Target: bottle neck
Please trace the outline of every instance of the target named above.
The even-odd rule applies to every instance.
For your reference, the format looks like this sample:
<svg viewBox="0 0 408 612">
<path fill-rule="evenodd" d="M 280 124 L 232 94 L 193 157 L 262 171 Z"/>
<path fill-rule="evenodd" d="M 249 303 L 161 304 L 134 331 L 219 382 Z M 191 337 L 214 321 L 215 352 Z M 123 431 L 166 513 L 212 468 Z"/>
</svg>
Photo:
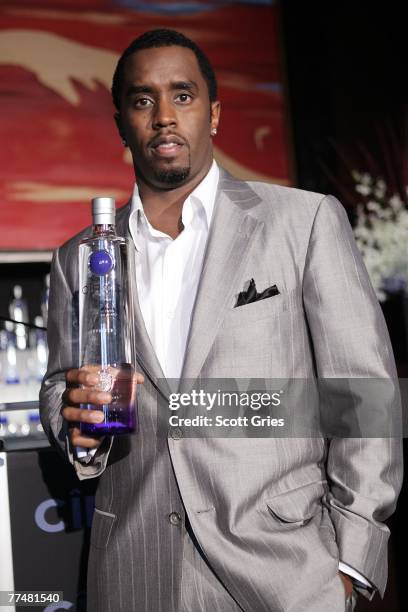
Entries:
<svg viewBox="0 0 408 612">
<path fill-rule="evenodd" d="M 110 235 L 114 235 L 115 233 L 115 225 L 113 224 L 94 224 L 93 227 L 93 234 L 99 236 L 110 234 Z"/>
</svg>

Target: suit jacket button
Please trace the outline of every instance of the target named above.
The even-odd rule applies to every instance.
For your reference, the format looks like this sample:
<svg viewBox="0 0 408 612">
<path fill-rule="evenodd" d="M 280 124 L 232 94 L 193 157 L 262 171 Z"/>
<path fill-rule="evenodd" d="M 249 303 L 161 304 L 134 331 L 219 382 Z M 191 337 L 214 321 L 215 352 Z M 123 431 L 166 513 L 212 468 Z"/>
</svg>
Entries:
<svg viewBox="0 0 408 612">
<path fill-rule="evenodd" d="M 183 433 L 181 429 L 179 428 L 175 428 L 171 430 L 171 438 L 175 440 L 179 440 L 183 437 Z"/>
<path fill-rule="evenodd" d="M 169 514 L 169 520 L 172 525 L 177 526 L 181 523 L 182 519 L 180 513 L 176 512 L 173 512 Z"/>
</svg>

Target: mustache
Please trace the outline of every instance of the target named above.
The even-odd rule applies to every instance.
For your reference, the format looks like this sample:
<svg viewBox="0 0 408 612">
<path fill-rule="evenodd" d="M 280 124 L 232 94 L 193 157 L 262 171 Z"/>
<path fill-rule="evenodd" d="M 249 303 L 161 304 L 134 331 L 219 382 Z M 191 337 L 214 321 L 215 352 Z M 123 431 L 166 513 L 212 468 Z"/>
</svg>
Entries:
<svg viewBox="0 0 408 612">
<path fill-rule="evenodd" d="M 163 142 L 169 142 L 171 139 L 178 144 L 189 146 L 189 144 L 187 140 L 181 136 L 174 132 L 164 132 L 155 135 L 148 143 L 148 147 L 154 147 Z"/>
</svg>

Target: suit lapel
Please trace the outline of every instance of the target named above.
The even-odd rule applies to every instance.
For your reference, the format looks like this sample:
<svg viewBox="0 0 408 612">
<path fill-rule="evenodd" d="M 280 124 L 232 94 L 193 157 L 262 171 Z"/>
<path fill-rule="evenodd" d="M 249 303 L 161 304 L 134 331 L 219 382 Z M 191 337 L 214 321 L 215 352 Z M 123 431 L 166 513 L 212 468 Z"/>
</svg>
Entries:
<svg viewBox="0 0 408 612">
<path fill-rule="evenodd" d="M 137 284 L 134 282 L 135 290 L 134 300 L 136 331 L 135 329 L 135 336 L 137 359 L 144 372 L 149 378 L 154 386 L 166 396 L 168 392 L 164 383 L 158 384 L 157 379 L 166 379 L 153 347 L 146 329 L 139 302 L 137 291 Z M 130 247 L 134 249 L 134 244 L 129 231 L 129 219 L 131 208 L 131 201 L 126 206 L 122 207 L 117 213 L 117 231 L 118 235 L 130 238 Z"/>
<path fill-rule="evenodd" d="M 184 379 L 194 379 L 198 376 L 213 343 L 227 307 L 231 304 L 238 280 L 246 261 L 249 250 L 263 223 L 249 213 L 262 199 L 247 184 L 232 177 L 220 168 L 220 178 L 213 219 L 208 240 L 204 262 L 191 322 L 182 375 Z"/>
<path fill-rule="evenodd" d="M 264 223 L 250 214 L 251 210 L 261 202 L 261 198 L 256 194 L 247 183 L 237 180 L 220 168 L 220 178 L 213 219 L 209 235 L 187 343 L 182 378 L 194 379 L 198 376 L 211 347 L 221 323 L 226 309 L 233 299 L 234 292 L 251 246 Z M 136 290 L 135 300 L 136 338 L 138 360 L 145 373 L 162 394 L 167 395 L 170 391 L 165 383 L 158 385 L 157 379 L 166 379 L 146 330 Z M 118 235 L 129 236 L 129 218 L 131 207 L 130 202 L 117 212 L 117 227 Z"/>
</svg>

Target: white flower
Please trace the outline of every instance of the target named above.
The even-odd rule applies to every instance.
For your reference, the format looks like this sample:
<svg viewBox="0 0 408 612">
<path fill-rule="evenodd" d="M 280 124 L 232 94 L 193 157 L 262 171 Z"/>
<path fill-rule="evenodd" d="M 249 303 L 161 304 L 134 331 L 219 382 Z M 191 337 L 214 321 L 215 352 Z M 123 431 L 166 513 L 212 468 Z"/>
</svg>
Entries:
<svg viewBox="0 0 408 612">
<path fill-rule="evenodd" d="M 356 184 L 355 190 L 365 197 L 371 196 L 369 202 L 357 206 L 357 218 L 354 233 L 357 245 L 360 250 L 378 298 L 382 301 L 386 299 L 388 293 L 404 290 L 408 293 L 408 210 L 398 193 L 386 200 L 387 187 L 383 179 L 378 179 L 373 189 L 373 178 L 367 173 L 362 174 L 354 170 L 352 174 Z"/>
<path fill-rule="evenodd" d="M 361 176 L 361 183 L 367 186 L 372 185 L 373 181 L 373 180 L 370 174 L 368 173 L 363 173 Z"/>
<path fill-rule="evenodd" d="M 370 200 L 367 204 L 367 209 L 374 212 L 378 212 L 382 209 L 381 208 L 377 201 Z"/>
<path fill-rule="evenodd" d="M 359 183 L 355 188 L 356 191 L 364 196 L 369 196 L 371 193 L 371 187 L 362 183 Z"/>
<path fill-rule="evenodd" d="M 396 212 L 403 209 L 403 203 L 401 199 L 398 194 L 395 194 L 390 198 L 389 203 L 392 209 Z"/>
<path fill-rule="evenodd" d="M 357 183 L 361 182 L 361 173 L 358 171 L 353 169 L 351 172 L 352 177 L 356 184 Z"/>
<path fill-rule="evenodd" d="M 373 191 L 374 197 L 381 200 L 385 197 L 386 191 L 386 184 L 382 179 L 378 179 L 376 183 L 375 187 Z"/>
</svg>

